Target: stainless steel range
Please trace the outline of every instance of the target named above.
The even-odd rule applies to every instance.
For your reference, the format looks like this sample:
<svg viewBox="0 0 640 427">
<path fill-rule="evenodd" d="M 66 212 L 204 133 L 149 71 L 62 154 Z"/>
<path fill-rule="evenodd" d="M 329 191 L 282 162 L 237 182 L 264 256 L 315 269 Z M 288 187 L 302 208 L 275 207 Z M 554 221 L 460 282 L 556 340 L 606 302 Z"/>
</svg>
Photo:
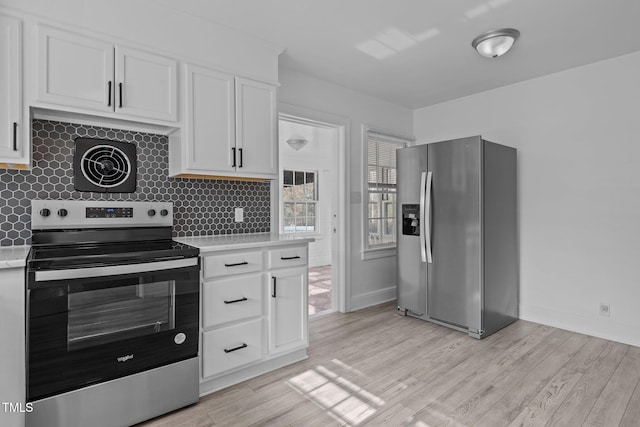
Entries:
<svg viewBox="0 0 640 427">
<path fill-rule="evenodd" d="M 172 240 L 173 208 L 172 203 L 156 202 L 65 201 L 32 201 L 32 247 L 27 260 L 27 402 L 33 403 L 33 411 L 27 414 L 27 426 L 127 426 L 198 401 L 199 250 Z"/>
</svg>

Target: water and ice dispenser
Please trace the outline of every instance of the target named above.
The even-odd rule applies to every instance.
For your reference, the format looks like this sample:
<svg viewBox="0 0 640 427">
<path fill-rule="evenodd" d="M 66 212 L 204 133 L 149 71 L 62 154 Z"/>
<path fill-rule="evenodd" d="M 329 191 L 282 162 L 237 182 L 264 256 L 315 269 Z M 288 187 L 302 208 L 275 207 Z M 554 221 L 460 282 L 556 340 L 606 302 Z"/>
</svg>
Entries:
<svg viewBox="0 0 640 427">
<path fill-rule="evenodd" d="M 420 205 L 416 204 L 402 204 L 402 235 L 411 235 L 420 236 Z"/>
</svg>

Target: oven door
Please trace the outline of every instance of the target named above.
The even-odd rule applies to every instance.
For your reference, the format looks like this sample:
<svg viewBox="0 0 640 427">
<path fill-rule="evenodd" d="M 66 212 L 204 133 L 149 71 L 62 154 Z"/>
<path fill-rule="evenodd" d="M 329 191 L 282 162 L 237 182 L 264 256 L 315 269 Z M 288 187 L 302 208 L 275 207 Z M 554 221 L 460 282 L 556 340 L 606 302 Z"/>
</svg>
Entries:
<svg viewBox="0 0 640 427">
<path fill-rule="evenodd" d="M 27 295 L 28 313 L 27 328 L 28 374 L 27 401 L 32 401 L 198 356 L 199 285 L 199 258 L 188 258 L 178 260 L 63 270 L 29 271 Z"/>
</svg>

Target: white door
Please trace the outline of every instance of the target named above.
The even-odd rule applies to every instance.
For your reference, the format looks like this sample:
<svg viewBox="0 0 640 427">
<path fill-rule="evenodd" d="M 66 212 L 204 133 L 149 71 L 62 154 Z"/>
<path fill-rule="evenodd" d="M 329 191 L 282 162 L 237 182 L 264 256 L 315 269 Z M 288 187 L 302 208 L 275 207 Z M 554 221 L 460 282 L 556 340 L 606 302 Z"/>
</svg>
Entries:
<svg viewBox="0 0 640 427">
<path fill-rule="evenodd" d="M 22 157 L 22 149 L 21 138 L 23 123 L 21 119 L 22 98 L 21 69 L 21 22 L 17 19 L 6 16 L 0 14 L 0 92 L 3 96 L 0 96 L 0 162 L 13 162 Z"/>
<path fill-rule="evenodd" d="M 113 111 L 114 99 L 114 49 L 112 44 L 62 31 L 45 26 L 39 26 L 38 57 L 38 97 L 40 101 L 98 111 L 109 112 Z"/>
<path fill-rule="evenodd" d="M 173 59 L 133 49 L 117 46 L 115 50 L 116 64 L 115 76 L 116 112 L 132 116 L 169 121 L 177 121 L 177 62 Z"/>
<path fill-rule="evenodd" d="M 306 267 L 272 272 L 269 276 L 269 354 L 273 354 L 294 349 L 308 345 L 307 324 L 308 315 L 307 298 L 308 275 Z"/>
<path fill-rule="evenodd" d="M 277 164 L 276 115 L 276 89 L 272 85 L 241 78 L 236 78 L 236 125 L 237 169 L 239 173 L 263 174 L 278 175 Z"/>
<path fill-rule="evenodd" d="M 211 172 L 234 172 L 233 159 L 236 138 L 235 125 L 234 76 L 187 64 L 185 68 L 187 87 L 185 116 L 188 120 L 186 131 L 186 165 L 189 170 L 202 173 Z"/>
</svg>

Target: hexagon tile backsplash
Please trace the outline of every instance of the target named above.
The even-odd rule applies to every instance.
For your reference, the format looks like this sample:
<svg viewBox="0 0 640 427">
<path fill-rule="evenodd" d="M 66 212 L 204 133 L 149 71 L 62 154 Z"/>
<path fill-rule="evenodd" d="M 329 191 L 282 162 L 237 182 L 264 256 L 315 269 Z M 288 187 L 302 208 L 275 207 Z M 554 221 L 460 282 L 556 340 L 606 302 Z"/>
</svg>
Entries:
<svg viewBox="0 0 640 427">
<path fill-rule="evenodd" d="M 30 203 L 32 199 L 170 201 L 174 203 L 174 237 L 210 234 L 228 234 L 270 231 L 270 182 L 249 182 L 224 180 L 168 178 L 168 137 L 160 135 L 43 120 L 33 120 L 33 162 L 31 171 L 0 169 L 0 246 L 31 244 L 31 220 Z M 137 146 L 138 176 L 136 193 L 92 193 L 75 191 L 73 181 L 73 142 L 77 136 L 131 142 Z M 234 223 L 234 207 L 244 207 L 244 222 Z"/>
</svg>

